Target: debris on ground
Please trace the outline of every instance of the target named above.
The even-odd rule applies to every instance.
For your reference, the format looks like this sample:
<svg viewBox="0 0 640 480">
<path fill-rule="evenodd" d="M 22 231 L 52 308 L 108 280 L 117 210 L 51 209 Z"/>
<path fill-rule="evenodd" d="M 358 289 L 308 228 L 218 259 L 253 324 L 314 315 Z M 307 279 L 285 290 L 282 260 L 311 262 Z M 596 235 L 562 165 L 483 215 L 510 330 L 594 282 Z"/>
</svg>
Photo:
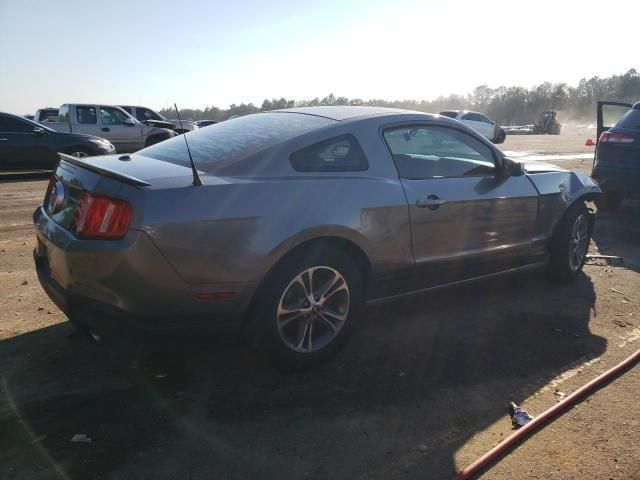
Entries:
<svg viewBox="0 0 640 480">
<path fill-rule="evenodd" d="M 418 450 L 422 452 L 426 452 L 428 451 L 428 447 L 424 444 L 420 444 L 418 447 Z"/>
<path fill-rule="evenodd" d="M 48 437 L 46 435 L 42 435 L 38 437 L 37 437 L 32 440 L 32 443 L 38 443 L 42 441 Z"/>
<path fill-rule="evenodd" d="M 90 437 L 86 434 L 75 434 L 70 440 L 70 442 L 79 443 L 92 443 L 92 441 Z"/>
<path fill-rule="evenodd" d="M 614 288 L 610 287 L 610 291 L 612 291 L 615 293 L 617 293 L 623 296 L 622 304 L 623 303 L 629 303 L 631 300 L 627 297 L 625 293 L 621 291 Z"/>
<path fill-rule="evenodd" d="M 510 406 L 510 413 L 512 420 L 512 424 L 513 428 L 518 428 L 525 425 L 535 418 L 525 410 L 521 409 L 518 405 L 511 401 Z"/>
<path fill-rule="evenodd" d="M 560 401 L 566 397 L 566 393 L 563 392 L 556 388 L 553 393 L 554 395 L 558 397 L 558 401 Z"/>
<path fill-rule="evenodd" d="M 586 254 L 586 262 L 590 263 L 599 260 L 604 260 L 605 264 L 598 264 L 604 266 L 611 264 L 613 262 L 618 262 L 622 264 L 624 263 L 624 258 L 621 256 L 612 255 L 590 254 Z"/>
<path fill-rule="evenodd" d="M 28 281 L 26 280 L 25 280 L 20 284 L 23 286 L 28 285 Z"/>
<path fill-rule="evenodd" d="M 159 375 L 158 373 L 155 377 L 155 378 L 162 379 L 166 377 L 166 375 L 161 373 Z"/>
</svg>

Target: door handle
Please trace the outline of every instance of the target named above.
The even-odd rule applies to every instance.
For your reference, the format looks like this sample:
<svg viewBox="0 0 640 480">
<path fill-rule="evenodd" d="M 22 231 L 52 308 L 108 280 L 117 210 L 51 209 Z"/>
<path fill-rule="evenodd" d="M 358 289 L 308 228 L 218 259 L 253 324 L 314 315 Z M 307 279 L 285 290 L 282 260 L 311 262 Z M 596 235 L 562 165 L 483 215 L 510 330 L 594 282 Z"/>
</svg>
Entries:
<svg viewBox="0 0 640 480">
<path fill-rule="evenodd" d="M 415 205 L 419 208 L 428 208 L 431 210 L 436 210 L 442 205 L 446 203 L 446 201 L 442 199 L 435 195 L 429 195 L 423 200 L 417 200 Z"/>
<path fill-rule="evenodd" d="M 104 132 L 109 132 L 110 130 L 111 129 L 107 127 L 103 127 L 102 130 Z"/>
</svg>

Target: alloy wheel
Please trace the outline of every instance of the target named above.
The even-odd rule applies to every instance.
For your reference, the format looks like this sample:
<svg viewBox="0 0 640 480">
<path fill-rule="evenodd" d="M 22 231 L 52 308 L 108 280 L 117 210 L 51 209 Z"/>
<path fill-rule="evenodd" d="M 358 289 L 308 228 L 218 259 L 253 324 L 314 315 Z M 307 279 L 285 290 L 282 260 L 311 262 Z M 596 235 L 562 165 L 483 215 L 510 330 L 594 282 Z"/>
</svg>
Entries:
<svg viewBox="0 0 640 480">
<path fill-rule="evenodd" d="M 306 269 L 295 277 L 284 290 L 279 302 L 277 312 L 277 325 L 280 338 L 289 349 L 299 353 L 312 353 L 330 344 L 339 334 L 347 320 L 350 304 L 350 294 L 349 287 L 344 277 L 336 270 L 327 266 L 317 266 Z"/>
<path fill-rule="evenodd" d="M 572 231 L 569 244 L 569 265 L 572 271 L 576 271 L 579 270 L 588 251 L 589 235 L 589 226 L 587 218 L 584 214 L 580 214 L 575 220 Z"/>
</svg>

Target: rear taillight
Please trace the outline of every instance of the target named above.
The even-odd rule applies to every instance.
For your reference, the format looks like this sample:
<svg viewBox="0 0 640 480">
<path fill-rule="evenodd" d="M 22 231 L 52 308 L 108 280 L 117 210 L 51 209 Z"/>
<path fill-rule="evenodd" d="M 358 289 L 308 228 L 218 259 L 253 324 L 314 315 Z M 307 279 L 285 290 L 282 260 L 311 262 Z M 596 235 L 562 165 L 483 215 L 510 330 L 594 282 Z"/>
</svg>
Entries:
<svg viewBox="0 0 640 480">
<path fill-rule="evenodd" d="M 633 138 L 627 135 L 619 133 L 609 132 L 608 131 L 602 133 L 599 139 L 599 143 L 607 143 L 624 144 L 631 143 L 635 140 Z"/>
<path fill-rule="evenodd" d="M 73 222 L 75 235 L 79 238 L 88 239 L 116 239 L 124 237 L 128 231 L 131 219 L 131 206 L 126 202 L 85 192 L 77 204 L 74 213 Z"/>
<path fill-rule="evenodd" d="M 45 194 L 43 201 L 43 205 L 45 205 L 46 206 L 49 200 L 49 198 L 54 186 L 56 183 L 56 179 L 55 174 L 52 174 L 49 180 L 49 181 Z"/>
</svg>

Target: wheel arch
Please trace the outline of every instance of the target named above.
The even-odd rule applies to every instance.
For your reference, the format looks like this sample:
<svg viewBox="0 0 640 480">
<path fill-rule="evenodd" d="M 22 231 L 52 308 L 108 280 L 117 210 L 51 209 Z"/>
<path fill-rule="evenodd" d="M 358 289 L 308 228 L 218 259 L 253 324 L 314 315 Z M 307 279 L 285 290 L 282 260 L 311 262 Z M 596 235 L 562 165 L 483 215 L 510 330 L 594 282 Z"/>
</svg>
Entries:
<svg viewBox="0 0 640 480">
<path fill-rule="evenodd" d="M 602 192 L 598 190 L 593 190 L 581 194 L 570 201 L 561 215 L 559 215 L 554 225 L 552 230 L 552 234 L 550 238 L 555 238 L 557 230 L 566 216 L 568 212 L 577 206 L 585 204 L 588 202 L 595 201 L 601 197 Z M 593 229 L 594 221 L 594 217 L 593 212 L 591 216 L 590 228 Z"/>
<path fill-rule="evenodd" d="M 72 144 L 64 149 L 64 153 L 71 154 L 75 151 L 79 150 L 87 152 L 91 155 L 95 155 L 95 150 L 86 145 L 80 144 Z"/>
<path fill-rule="evenodd" d="M 362 275 L 363 284 L 366 290 L 367 283 L 371 270 L 371 261 L 364 248 L 351 238 L 343 235 L 335 234 L 329 235 L 321 235 L 303 239 L 285 247 L 280 248 L 281 252 L 266 270 L 253 293 L 243 321 L 243 327 L 249 326 L 253 317 L 254 307 L 259 298 L 270 279 L 282 264 L 290 259 L 307 251 L 321 253 L 333 251 L 341 252 L 341 254 L 346 256 L 354 261 Z"/>
</svg>

